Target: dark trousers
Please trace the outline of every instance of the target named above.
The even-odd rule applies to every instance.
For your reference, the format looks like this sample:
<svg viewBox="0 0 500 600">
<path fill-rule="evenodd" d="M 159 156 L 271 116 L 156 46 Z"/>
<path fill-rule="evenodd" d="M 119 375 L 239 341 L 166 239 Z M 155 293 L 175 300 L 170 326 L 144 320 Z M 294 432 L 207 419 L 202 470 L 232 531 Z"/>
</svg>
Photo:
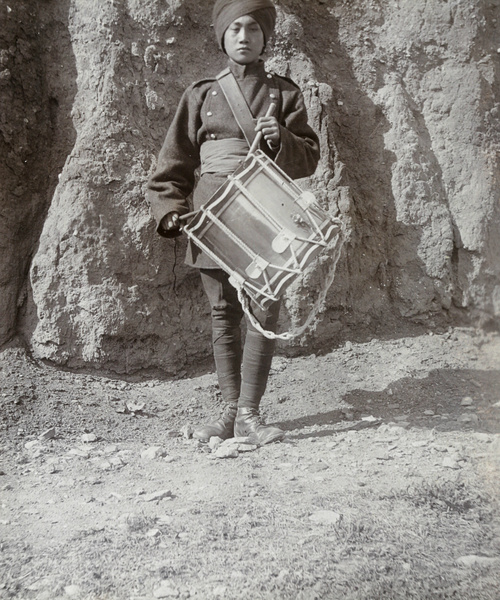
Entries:
<svg viewBox="0 0 500 600">
<path fill-rule="evenodd" d="M 221 269 L 200 269 L 202 283 L 211 306 L 213 349 L 219 384 L 223 399 L 230 403 L 238 403 L 238 407 L 258 408 L 266 387 L 276 342 L 267 338 L 254 328 L 248 319 L 246 337 L 242 345 L 241 323 L 244 313 L 235 288 L 229 282 L 229 276 Z M 252 311 L 264 329 L 274 332 L 276 331 L 280 307 L 280 302 L 275 302 L 266 312 L 252 304 Z"/>
</svg>

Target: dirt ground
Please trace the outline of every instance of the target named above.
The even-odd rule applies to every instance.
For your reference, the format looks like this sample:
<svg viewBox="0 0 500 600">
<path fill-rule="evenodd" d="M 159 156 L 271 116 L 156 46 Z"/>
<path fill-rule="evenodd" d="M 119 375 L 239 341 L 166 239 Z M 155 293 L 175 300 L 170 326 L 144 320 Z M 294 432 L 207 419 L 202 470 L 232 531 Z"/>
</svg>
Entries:
<svg viewBox="0 0 500 600">
<path fill-rule="evenodd" d="M 326 355 L 292 358 L 276 357 L 263 407 L 265 418 L 287 430 L 284 442 L 256 449 L 241 441 L 213 449 L 190 438 L 191 427 L 217 414 L 220 400 L 214 373 L 178 380 L 126 381 L 104 376 L 66 372 L 36 363 L 20 348 L 6 348 L 0 355 L 1 448 L 0 481 L 1 498 L 0 599 L 152 600 L 156 598 L 237 599 L 472 599 L 500 599 L 500 334 L 461 328 L 443 333 L 349 344 Z"/>
</svg>

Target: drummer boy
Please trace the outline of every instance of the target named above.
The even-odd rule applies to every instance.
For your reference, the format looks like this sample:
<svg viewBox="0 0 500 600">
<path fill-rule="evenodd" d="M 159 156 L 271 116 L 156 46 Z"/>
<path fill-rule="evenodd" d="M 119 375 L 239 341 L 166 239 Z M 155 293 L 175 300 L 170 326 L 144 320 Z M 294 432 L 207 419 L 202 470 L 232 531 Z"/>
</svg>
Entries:
<svg viewBox="0 0 500 600">
<path fill-rule="evenodd" d="M 228 70 L 221 75 L 234 77 L 254 118 L 255 132 L 262 132 L 261 149 L 294 180 L 314 174 L 319 158 L 318 138 L 307 122 L 307 113 L 301 91 L 292 80 L 267 71 L 262 57 L 276 22 L 276 10 L 271 0 L 216 0 L 213 10 L 213 22 L 217 43 L 228 59 Z M 148 183 L 147 197 L 160 235 L 171 239 L 182 232 L 180 217 L 190 211 L 187 199 L 193 192 L 193 207 L 195 211 L 210 198 L 236 168 L 249 151 L 249 142 L 240 128 L 219 83 L 220 79 L 214 77 L 201 80 L 189 86 L 182 97 L 159 155 L 157 167 Z M 243 343 L 240 326 L 244 313 L 235 290 L 229 282 L 229 275 L 189 240 L 185 263 L 199 270 L 202 283 L 211 307 L 213 352 L 223 403 L 222 415 L 216 420 L 197 429 L 193 436 L 205 442 L 213 435 L 225 439 L 235 436 L 249 437 L 255 444 L 262 445 L 281 439 L 284 431 L 266 424 L 260 419 L 259 408 L 266 387 L 276 341 L 269 339 L 247 322 L 247 332 Z M 269 331 L 276 331 L 280 305 L 277 301 L 266 312 L 255 305 L 251 308 L 263 327 Z M 271 103 L 275 105 L 273 116 L 265 116 Z M 200 168 L 199 180 L 195 186 L 195 171 Z"/>
</svg>

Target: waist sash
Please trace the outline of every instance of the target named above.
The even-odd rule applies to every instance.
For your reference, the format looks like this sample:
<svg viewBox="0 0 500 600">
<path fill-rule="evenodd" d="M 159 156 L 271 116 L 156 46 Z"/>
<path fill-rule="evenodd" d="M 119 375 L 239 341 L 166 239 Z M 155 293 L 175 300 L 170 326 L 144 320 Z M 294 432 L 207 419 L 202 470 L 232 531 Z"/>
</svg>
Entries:
<svg viewBox="0 0 500 600">
<path fill-rule="evenodd" d="M 203 143 L 200 150 L 201 166 L 201 174 L 208 173 L 213 173 L 228 174 L 233 173 L 247 155 L 249 150 L 249 145 L 245 139 L 231 138 L 209 141 Z"/>
</svg>

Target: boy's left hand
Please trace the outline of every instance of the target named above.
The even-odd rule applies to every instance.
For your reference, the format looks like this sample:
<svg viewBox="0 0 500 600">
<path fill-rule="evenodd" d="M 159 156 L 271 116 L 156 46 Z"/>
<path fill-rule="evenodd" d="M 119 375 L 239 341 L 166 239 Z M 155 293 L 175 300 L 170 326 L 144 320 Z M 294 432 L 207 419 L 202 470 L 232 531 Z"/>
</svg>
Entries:
<svg viewBox="0 0 500 600">
<path fill-rule="evenodd" d="M 280 128 L 278 122 L 276 118 L 272 116 L 265 116 L 259 118 L 255 129 L 257 132 L 262 131 L 263 136 L 266 141 L 271 148 L 275 149 L 279 147 L 280 143 Z"/>
</svg>

